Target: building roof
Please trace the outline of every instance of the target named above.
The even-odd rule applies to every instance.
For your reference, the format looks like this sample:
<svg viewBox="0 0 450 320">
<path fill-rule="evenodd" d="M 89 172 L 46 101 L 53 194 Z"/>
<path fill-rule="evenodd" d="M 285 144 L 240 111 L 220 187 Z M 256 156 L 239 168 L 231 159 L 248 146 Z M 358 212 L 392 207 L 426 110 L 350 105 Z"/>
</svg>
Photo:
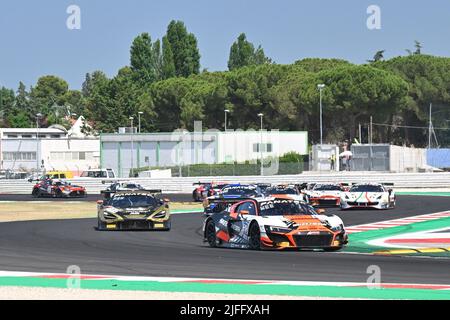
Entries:
<svg viewBox="0 0 450 320">
<path fill-rule="evenodd" d="M 61 133 L 65 134 L 66 132 L 60 129 L 54 128 L 38 128 L 40 129 L 34 128 L 1 128 L 0 131 L 4 133 L 32 133 L 36 134 L 38 131 L 40 135 L 41 134 L 49 133 L 50 134 L 61 134 Z"/>
</svg>

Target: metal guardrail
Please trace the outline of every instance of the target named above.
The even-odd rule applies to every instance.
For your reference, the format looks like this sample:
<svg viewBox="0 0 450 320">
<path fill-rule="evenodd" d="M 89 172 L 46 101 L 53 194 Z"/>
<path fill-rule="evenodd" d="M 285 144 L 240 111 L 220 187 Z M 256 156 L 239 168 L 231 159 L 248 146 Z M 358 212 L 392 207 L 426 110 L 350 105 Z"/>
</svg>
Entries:
<svg viewBox="0 0 450 320">
<path fill-rule="evenodd" d="M 235 182 L 248 183 L 291 183 L 314 182 L 339 182 L 348 183 L 371 182 L 391 182 L 395 184 L 395 188 L 403 189 L 416 188 L 450 188 L 450 173 L 385 173 L 363 172 L 320 173 L 314 172 L 306 172 L 299 175 L 269 176 L 262 177 L 256 176 L 222 177 L 195 177 L 173 178 L 156 179 L 144 178 L 132 179 L 147 188 L 157 188 L 162 190 L 167 193 L 190 193 L 194 190 L 193 183 L 201 181 L 206 182 L 211 181 L 237 183 Z M 0 180 L 0 193 L 5 194 L 31 194 L 33 184 L 25 180 Z M 99 193 L 106 188 L 101 179 L 74 179 L 70 180 L 73 184 L 85 186 L 88 193 L 93 194 Z M 131 179 L 118 179 L 126 181 Z"/>
</svg>

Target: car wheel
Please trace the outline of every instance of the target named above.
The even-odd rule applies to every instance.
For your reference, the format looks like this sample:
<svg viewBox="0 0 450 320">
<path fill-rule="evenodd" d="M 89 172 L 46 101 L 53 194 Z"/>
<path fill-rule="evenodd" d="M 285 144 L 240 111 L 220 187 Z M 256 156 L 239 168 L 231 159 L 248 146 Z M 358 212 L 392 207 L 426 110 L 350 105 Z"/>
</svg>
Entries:
<svg viewBox="0 0 450 320">
<path fill-rule="evenodd" d="M 106 224 L 99 219 L 98 220 L 97 230 L 100 231 L 105 230 L 106 226 Z"/>
<path fill-rule="evenodd" d="M 256 223 L 252 223 L 249 230 L 249 243 L 250 249 L 255 250 L 260 250 L 261 248 L 261 240 L 260 229 L 258 223 L 254 222 Z"/>
<path fill-rule="evenodd" d="M 34 188 L 36 189 L 33 189 L 32 194 L 33 197 L 35 198 L 39 198 L 40 196 L 40 192 L 38 188 Z"/>
<path fill-rule="evenodd" d="M 209 220 L 206 225 L 205 232 L 206 239 L 210 247 L 216 247 L 217 245 L 217 238 L 215 224 L 212 220 Z"/>
<path fill-rule="evenodd" d="M 171 222 L 169 222 L 168 225 L 168 227 L 164 229 L 161 230 L 167 232 L 171 230 Z"/>
</svg>

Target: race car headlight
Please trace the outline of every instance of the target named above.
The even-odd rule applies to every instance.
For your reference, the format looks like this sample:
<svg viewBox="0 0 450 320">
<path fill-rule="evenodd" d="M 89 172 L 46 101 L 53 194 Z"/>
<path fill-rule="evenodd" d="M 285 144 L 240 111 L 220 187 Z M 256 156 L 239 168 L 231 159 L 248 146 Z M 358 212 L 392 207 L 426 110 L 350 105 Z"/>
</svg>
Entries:
<svg viewBox="0 0 450 320">
<path fill-rule="evenodd" d="M 348 200 L 350 199 L 347 194 L 346 196 L 345 194 L 345 199 Z"/>
<path fill-rule="evenodd" d="M 280 227 L 270 226 L 266 226 L 266 232 L 270 233 L 274 232 L 277 233 L 288 233 L 292 231 L 292 229 L 287 227 Z"/>
<path fill-rule="evenodd" d="M 378 200 L 382 199 L 383 195 L 381 195 L 376 199 Z"/>
<path fill-rule="evenodd" d="M 115 211 L 106 209 L 103 213 L 103 215 L 107 218 L 116 218 L 115 214 L 113 214 L 118 212 Z"/>
<path fill-rule="evenodd" d="M 157 213 L 152 217 L 158 219 L 165 218 L 166 216 L 166 211 L 162 211 Z"/>
</svg>

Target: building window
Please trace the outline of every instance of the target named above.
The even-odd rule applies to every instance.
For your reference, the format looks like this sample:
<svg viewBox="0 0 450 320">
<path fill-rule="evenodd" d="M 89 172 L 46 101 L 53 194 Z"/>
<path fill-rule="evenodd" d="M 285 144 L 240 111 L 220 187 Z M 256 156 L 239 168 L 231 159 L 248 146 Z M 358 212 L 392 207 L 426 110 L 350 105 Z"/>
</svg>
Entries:
<svg viewBox="0 0 450 320">
<path fill-rule="evenodd" d="M 262 146 L 262 152 L 272 153 L 273 147 L 272 143 L 266 143 L 260 144 L 261 143 L 256 143 L 254 144 L 253 145 L 253 152 L 258 153 L 260 152 L 260 146 Z"/>
<path fill-rule="evenodd" d="M 18 135 L 14 135 L 11 134 L 7 135 L 7 138 L 18 138 Z"/>
<path fill-rule="evenodd" d="M 3 152 L 3 160 L 6 161 L 31 161 L 36 160 L 36 153 L 34 152 Z"/>
<path fill-rule="evenodd" d="M 51 160 L 54 161 L 92 161 L 94 158 L 93 152 L 51 152 L 50 157 Z"/>
</svg>

